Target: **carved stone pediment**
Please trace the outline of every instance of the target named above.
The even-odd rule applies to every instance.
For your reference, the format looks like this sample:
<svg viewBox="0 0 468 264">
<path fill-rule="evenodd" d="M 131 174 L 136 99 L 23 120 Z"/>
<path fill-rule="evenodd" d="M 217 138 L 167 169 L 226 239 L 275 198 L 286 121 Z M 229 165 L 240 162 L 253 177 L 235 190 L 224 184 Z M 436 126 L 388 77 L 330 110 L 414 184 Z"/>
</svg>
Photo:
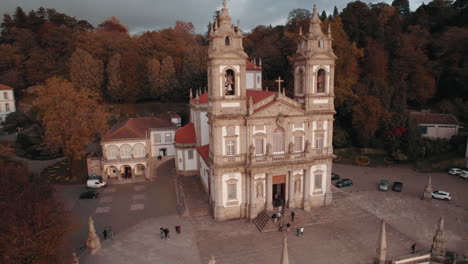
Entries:
<svg viewBox="0 0 468 264">
<path fill-rule="evenodd" d="M 293 106 L 289 104 L 285 103 L 281 101 L 275 101 L 275 102 L 266 107 L 262 109 L 261 109 L 253 114 L 252 117 L 277 117 L 277 123 L 279 120 L 280 115 L 285 115 L 289 116 L 294 115 L 303 115 L 304 111 L 298 107 Z"/>
</svg>

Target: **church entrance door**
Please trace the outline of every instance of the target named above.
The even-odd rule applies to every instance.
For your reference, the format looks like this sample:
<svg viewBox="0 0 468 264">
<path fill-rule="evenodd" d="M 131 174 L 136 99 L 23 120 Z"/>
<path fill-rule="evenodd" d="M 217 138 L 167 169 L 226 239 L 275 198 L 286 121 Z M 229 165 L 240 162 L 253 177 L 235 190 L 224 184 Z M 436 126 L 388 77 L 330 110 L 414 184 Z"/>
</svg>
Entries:
<svg viewBox="0 0 468 264">
<path fill-rule="evenodd" d="M 273 202 L 273 207 L 285 206 L 284 205 L 284 203 L 286 195 L 286 177 L 285 175 L 282 175 L 278 176 L 273 176 L 273 184 L 272 188 Z"/>
</svg>

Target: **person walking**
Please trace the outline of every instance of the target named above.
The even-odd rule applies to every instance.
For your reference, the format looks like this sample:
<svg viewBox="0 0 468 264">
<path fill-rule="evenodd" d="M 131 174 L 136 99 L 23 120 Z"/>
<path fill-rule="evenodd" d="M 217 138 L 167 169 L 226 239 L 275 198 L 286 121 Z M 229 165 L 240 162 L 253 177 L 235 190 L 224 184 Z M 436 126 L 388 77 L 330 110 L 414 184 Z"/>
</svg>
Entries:
<svg viewBox="0 0 468 264">
<path fill-rule="evenodd" d="M 292 222 L 294 222 L 295 214 L 295 213 L 293 210 L 290 215 L 291 215 Z"/>
<path fill-rule="evenodd" d="M 282 220 L 279 224 L 279 232 L 282 232 L 283 230 L 283 224 Z"/>
<path fill-rule="evenodd" d="M 114 233 L 112 229 L 112 226 L 109 226 L 109 232 L 108 230 L 109 239 L 113 239 Z"/>
<path fill-rule="evenodd" d="M 291 226 L 289 222 L 286 224 L 287 230 L 288 233 L 290 230 L 290 226 Z"/>
<path fill-rule="evenodd" d="M 416 243 L 415 243 L 411 246 L 412 252 L 412 254 L 415 254 L 416 250 Z"/>
<path fill-rule="evenodd" d="M 104 240 L 108 239 L 107 238 L 107 234 L 108 234 L 106 229 L 104 229 L 103 234 Z"/>
<path fill-rule="evenodd" d="M 165 233 L 162 227 L 160 229 L 160 236 L 161 240 L 164 239 L 165 235 Z"/>
<path fill-rule="evenodd" d="M 175 228 L 177 234 L 181 234 L 181 229 L 180 225 L 176 225 Z"/>
<path fill-rule="evenodd" d="M 165 238 L 169 238 L 169 229 L 164 229 L 163 232 L 164 230 Z"/>
</svg>

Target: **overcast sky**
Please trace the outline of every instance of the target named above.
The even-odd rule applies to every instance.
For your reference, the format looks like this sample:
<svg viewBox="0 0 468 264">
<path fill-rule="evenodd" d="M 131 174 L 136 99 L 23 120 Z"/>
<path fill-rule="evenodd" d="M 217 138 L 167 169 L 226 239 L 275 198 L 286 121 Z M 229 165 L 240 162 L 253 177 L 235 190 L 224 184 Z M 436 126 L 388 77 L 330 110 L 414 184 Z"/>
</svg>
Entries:
<svg viewBox="0 0 468 264">
<path fill-rule="evenodd" d="M 113 16 L 118 17 L 123 24 L 127 25 L 132 33 L 137 33 L 165 28 L 174 26 L 177 20 L 190 21 L 195 25 L 196 32 L 200 33 L 205 32 L 207 23 L 212 20 L 212 16 L 215 10 L 221 9 L 223 0 L 1 0 L 0 9 L 1 14 L 8 13 L 12 14 L 18 5 L 26 12 L 40 7 L 53 8 L 60 12 L 85 20 L 96 26 L 107 18 Z M 328 15 L 336 4 L 340 12 L 350 0 L 317 0 L 313 1 L 307 0 L 228 0 L 228 7 L 234 24 L 240 18 L 241 26 L 244 31 L 252 29 L 259 25 L 273 25 L 284 24 L 290 11 L 296 8 L 303 8 L 312 10 L 314 4 L 316 4 L 320 14 L 324 9 Z M 410 7 L 413 11 L 421 4 L 423 0 L 410 0 Z M 369 2 L 386 2 L 390 4 L 392 0 L 373 0 Z"/>
</svg>

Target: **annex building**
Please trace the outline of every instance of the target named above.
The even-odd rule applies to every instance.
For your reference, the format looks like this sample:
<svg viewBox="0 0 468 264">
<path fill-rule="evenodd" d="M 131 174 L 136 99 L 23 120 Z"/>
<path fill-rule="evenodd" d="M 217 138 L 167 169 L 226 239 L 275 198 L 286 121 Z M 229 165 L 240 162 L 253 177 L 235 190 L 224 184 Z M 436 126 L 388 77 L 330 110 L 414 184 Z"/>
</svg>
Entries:
<svg viewBox="0 0 468 264">
<path fill-rule="evenodd" d="M 332 144 L 334 105 L 334 67 L 336 58 L 332 49 L 332 39 L 330 28 L 325 35 L 321 29 L 321 23 L 315 7 L 307 34 L 299 34 L 300 41 L 296 53 L 291 60 L 294 68 L 294 98 L 287 97 L 281 86 L 282 79 L 278 78 L 278 91 L 261 91 L 261 66 L 248 61 L 248 57 L 242 46 L 243 35 L 240 27 L 232 24 L 228 9 L 224 0 L 219 20 L 215 22 L 209 33 L 208 66 L 208 92 L 201 94 L 197 94 L 190 100 L 190 123 L 179 129 L 175 136 L 175 159 L 177 172 L 181 175 L 199 175 L 208 195 L 214 219 L 221 220 L 241 218 L 254 218 L 260 213 L 280 205 L 307 210 L 331 203 L 332 195 L 330 190 L 333 152 Z"/>
</svg>

